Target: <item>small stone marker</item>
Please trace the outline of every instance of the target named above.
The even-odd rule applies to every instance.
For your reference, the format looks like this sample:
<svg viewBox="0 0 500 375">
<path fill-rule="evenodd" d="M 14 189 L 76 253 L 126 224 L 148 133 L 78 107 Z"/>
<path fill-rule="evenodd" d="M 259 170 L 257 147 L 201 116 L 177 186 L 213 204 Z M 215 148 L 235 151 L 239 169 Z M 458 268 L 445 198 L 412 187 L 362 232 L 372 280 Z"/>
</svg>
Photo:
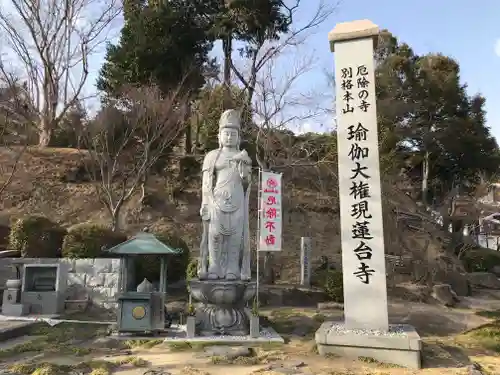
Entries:
<svg viewBox="0 0 500 375">
<path fill-rule="evenodd" d="M 339 190 L 340 200 L 345 326 L 350 329 L 374 329 L 384 331 L 388 331 L 388 317 L 382 210 L 377 119 L 376 111 L 374 51 L 374 39 L 378 34 L 378 27 L 367 20 L 338 24 L 329 35 L 331 50 L 335 52 L 335 69 L 339 178 Z"/>
<path fill-rule="evenodd" d="M 300 257 L 301 261 L 300 285 L 310 287 L 311 281 L 311 270 L 310 272 L 311 265 L 310 259 L 312 248 L 312 241 L 310 237 L 301 237 L 301 253 Z"/>
</svg>

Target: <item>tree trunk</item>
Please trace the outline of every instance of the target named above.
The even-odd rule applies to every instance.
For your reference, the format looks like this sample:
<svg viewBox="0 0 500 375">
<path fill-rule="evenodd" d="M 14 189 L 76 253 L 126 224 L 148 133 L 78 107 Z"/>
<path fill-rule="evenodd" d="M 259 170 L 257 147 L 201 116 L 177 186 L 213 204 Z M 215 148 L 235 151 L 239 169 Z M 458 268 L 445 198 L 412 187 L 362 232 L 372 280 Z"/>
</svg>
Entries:
<svg viewBox="0 0 500 375">
<path fill-rule="evenodd" d="M 199 114 L 197 111 L 196 115 L 196 119 L 195 138 L 195 143 L 194 154 L 196 155 L 198 150 L 201 149 L 200 141 L 201 123 Z"/>
<path fill-rule="evenodd" d="M 425 208 L 427 208 L 428 202 L 428 190 L 429 168 L 429 158 L 430 154 L 427 150 L 424 155 L 424 158 L 422 166 L 423 170 L 422 171 L 422 202 Z"/>
<path fill-rule="evenodd" d="M 146 195 L 146 186 L 144 180 L 140 185 L 141 195 L 140 200 L 139 200 L 143 205 Z"/>
<path fill-rule="evenodd" d="M 118 232 L 119 228 L 119 218 L 117 214 L 113 213 L 111 216 L 111 230 L 114 232 Z"/>
<path fill-rule="evenodd" d="M 52 135 L 52 126 L 51 122 L 44 118 L 42 118 L 40 122 L 39 131 L 39 135 L 38 146 L 43 148 L 44 147 L 48 147 L 50 143 Z"/>
<path fill-rule="evenodd" d="M 224 101 L 223 99 L 224 110 L 231 109 L 232 105 L 232 101 L 230 89 L 231 83 L 231 71 L 232 37 L 229 32 L 229 35 L 222 40 L 224 57 L 224 74 L 223 78 L 224 94 Z"/>
<path fill-rule="evenodd" d="M 111 222 L 111 228 L 113 232 L 118 232 L 120 229 L 120 217 L 121 209 L 123 205 L 123 201 L 121 201 L 117 203 L 116 207 L 110 210 Z"/>
<path fill-rule="evenodd" d="M 254 93 L 255 93 L 257 77 L 257 73 L 256 60 L 258 56 L 258 51 L 257 49 L 254 53 L 252 61 L 252 66 L 250 76 L 250 78 L 248 82 L 249 87 L 247 88 L 248 90 L 247 103 L 248 108 L 251 109 L 252 107 L 252 102 Z"/>
<path fill-rule="evenodd" d="M 185 146 L 184 155 L 191 155 L 193 147 L 192 146 L 192 131 L 191 124 L 188 124 L 185 129 Z"/>
<path fill-rule="evenodd" d="M 139 188 L 141 193 L 141 195 L 139 201 L 142 206 L 144 206 L 148 205 L 148 196 L 147 187 L 149 174 L 148 173 L 144 173 L 143 177 L 141 179 Z"/>
</svg>

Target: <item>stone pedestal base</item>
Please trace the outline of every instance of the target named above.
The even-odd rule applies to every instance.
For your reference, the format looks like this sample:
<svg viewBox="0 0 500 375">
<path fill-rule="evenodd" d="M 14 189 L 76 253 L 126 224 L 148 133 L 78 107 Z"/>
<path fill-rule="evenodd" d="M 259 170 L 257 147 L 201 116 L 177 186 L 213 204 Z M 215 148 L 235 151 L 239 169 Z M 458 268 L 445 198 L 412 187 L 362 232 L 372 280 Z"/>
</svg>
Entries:
<svg viewBox="0 0 500 375">
<path fill-rule="evenodd" d="M 342 322 L 324 322 L 316 332 L 315 339 L 319 353 L 323 355 L 330 353 L 353 358 L 364 357 L 372 358 L 380 362 L 393 364 L 408 368 L 421 369 L 421 352 L 422 346 L 420 337 L 413 327 L 408 325 L 390 325 L 389 332 L 370 331 L 360 330 L 347 330 Z"/>
<path fill-rule="evenodd" d="M 3 304 L 2 307 L 2 315 L 20 317 L 28 314 L 29 312 L 29 306 L 25 304 L 18 303 L 16 304 Z"/>
<path fill-rule="evenodd" d="M 204 336 L 224 335 L 239 336 L 244 336 L 249 334 L 249 320 L 245 310 L 246 303 L 253 299 L 256 293 L 256 282 L 216 280 L 201 280 L 194 279 L 189 282 L 191 295 L 193 299 L 202 303 L 196 309 L 196 330 L 197 334 Z"/>
</svg>

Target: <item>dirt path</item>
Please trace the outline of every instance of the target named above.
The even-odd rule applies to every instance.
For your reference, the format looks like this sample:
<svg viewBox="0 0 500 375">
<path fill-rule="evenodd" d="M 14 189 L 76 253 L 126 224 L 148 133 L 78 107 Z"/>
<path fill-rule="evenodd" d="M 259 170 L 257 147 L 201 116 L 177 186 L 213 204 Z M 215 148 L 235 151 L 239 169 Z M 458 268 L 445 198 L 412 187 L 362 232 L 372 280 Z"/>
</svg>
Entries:
<svg viewBox="0 0 500 375">
<path fill-rule="evenodd" d="M 391 301 L 389 305 L 390 321 L 396 323 L 407 323 L 416 327 L 424 342 L 423 355 L 424 370 L 404 369 L 382 364 L 368 358 L 351 359 L 336 357 L 320 357 L 315 350 L 314 332 L 324 319 L 341 319 L 342 310 L 319 310 L 311 308 L 286 308 L 263 311 L 269 321 L 286 339 L 286 345 L 264 345 L 247 349 L 248 353 L 231 358 L 215 355 L 206 344 L 195 346 L 164 343 L 148 348 L 142 343 L 124 348 L 125 343 L 99 334 L 97 338 L 89 336 L 90 327 L 82 325 L 74 327 L 60 325 L 55 327 L 43 326 L 43 332 L 37 332 L 36 340 L 45 340 L 46 344 L 31 345 L 24 342 L 24 353 L 12 352 L 12 357 L 8 359 L 5 352 L 0 356 L 0 367 L 7 368 L 15 361 L 36 357 L 35 365 L 46 363 L 73 368 L 83 363 L 89 364 L 103 363 L 105 368 L 93 369 L 93 375 L 142 375 L 149 370 L 157 371 L 149 375 L 258 375 L 401 375 L 405 374 L 420 375 L 469 375 L 468 367 L 477 361 L 482 367 L 484 375 L 500 374 L 500 291 L 476 293 L 474 297 L 464 298 L 458 308 L 449 309 L 441 306 L 420 303 Z M 497 319 L 493 327 L 476 336 L 462 333 L 493 321 Z M 20 375 L 31 375 L 33 370 L 19 370 L 10 372 Z M 46 375 L 56 375 L 62 372 L 38 371 Z M 79 347 L 88 348 L 88 352 L 79 352 Z M 479 338 L 486 339 L 484 346 L 479 342 Z M 493 312 L 477 314 L 477 310 Z"/>
<path fill-rule="evenodd" d="M 276 361 L 270 364 L 252 365 L 217 365 L 212 363 L 210 359 L 191 352 L 179 353 L 173 353 L 161 348 L 155 348 L 143 353 L 135 353 L 150 363 L 151 368 L 164 371 L 174 375 L 249 375 L 253 374 L 272 375 L 297 375 L 301 374 L 322 375 L 401 375 L 405 374 L 420 375 L 468 375 L 468 363 L 455 363 L 451 353 L 442 348 L 438 351 L 434 348 L 426 347 L 426 354 L 436 356 L 426 363 L 427 368 L 420 370 L 415 370 L 391 367 L 381 364 L 342 358 L 325 358 L 311 352 L 308 343 L 293 341 L 288 344 L 280 361 Z M 491 356 L 477 356 L 472 360 L 480 361 L 483 367 L 492 374 L 498 374 L 500 369 L 500 358 Z M 143 375 L 146 370 L 134 368 L 119 369 L 115 374 L 126 375 Z"/>
<path fill-rule="evenodd" d="M 197 357 L 196 354 L 188 352 L 182 353 L 173 353 L 166 350 L 155 348 L 146 353 L 136 353 L 142 358 L 149 362 L 152 367 L 168 372 L 174 375 L 180 374 L 189 375 L 193 375 L 209 373 L 209 374 L 246 375 L 256 371 L 264 366 L 220 365 L 214 365 L 206 358 Z M 127 375 L 142 375 L 145 371 L 134 368 L 128 368 L 116 372 L 116 374 Z"/>
</svg>

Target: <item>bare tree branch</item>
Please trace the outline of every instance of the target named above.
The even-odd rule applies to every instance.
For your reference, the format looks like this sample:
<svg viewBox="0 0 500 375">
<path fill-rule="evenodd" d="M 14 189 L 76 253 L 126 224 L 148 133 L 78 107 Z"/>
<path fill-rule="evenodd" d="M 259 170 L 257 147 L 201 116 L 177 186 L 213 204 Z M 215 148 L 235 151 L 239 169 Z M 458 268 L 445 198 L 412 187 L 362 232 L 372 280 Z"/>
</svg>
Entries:
<svg viewBox="0 0 500 375">
<path fill-rule="evenodd" d="M 299 10 L 306 6 L 311 6 L 302 0 L 294 0 L 290 2 L 282 2 L 282 9 L 284 9 L 290 28 L 290 32 L 285 35 L 278 41 L 271 41 L 263 39 L 259 39 L 251 40 L 244 53 L 249 59 L 248 75 L 245 77 L 243 70 L 237 68 L 232 59 L 228 61 L 231 65 L 231 69 L 244 87 L 248 92 L 248 104 L 252 102 L 259 73 L 268 63 L 284 53 L 289 47 L 296 47 L 304 43 L 307 39 L 315 30 L 320 25 L 332 15 L 340 2 L 340 0 L 335 4 L 327 6 L 323 0 L 320 1 L 313 15 L 306 21 L 296 28 L 292 22 L 296 20 Z"/>
<path fill-rule="evenodd" d="M 94 181 L 97 196 L 110 213 L 113 229 L 118 230 L 120 209 L 133 195 L 147 176 L 152 167 L 181 136 L 186 125 L 185 116 L 188 110 L 188 100 L 177 90 L 165 98 L 157 87 L 125 88 L 121 97 L 126 98 L 118 106 L 104 108 L 84 134 L 83 141 L 87 149 L 84 154 L 88 171 Z"/>
<path fill-rule="evenodd" d="M 257 161 L 263 169 L 281 168 L 285 165 L 289 167 L 300 164 L 318 163 L 331 160 L 332 154 L 328 155 L 330 159 L 324 160 L 326 156 L 321 155 L 317 144 L 312 144 L 310 139 L 297 137 L 293 131 L 300 131 L 302 126 L 306 123 L 316 123 L 319 116 L 323 115 L 325 111 L 317 103 L 322 93 L 318 92 L 302 93 L 295 89 L 298 82 L 311 68 L 313 64 L 313 59 L 309 58 L 297 62 L 289 71 L 276 77 L 276 59 L 270 60 L 256 82 L 256 89 L 252 109 L 255 121 L 258 125 L 256 131 L 256 143 L 261 152 L 257 156 Z"/>
<path fill-rule="evenodd" d="M 48 146 L 53 129 L 79 98 L 89 75 L 89 58 L 105 41 L 107 37 L 106 32 L 120 12 L 122 3 L 118 0 L 105 0 L 101 3 L 96 0 L 4 0 L 0 9 L 0 35 L 6 42 L 5 53 L 0 62 L 0 75 L 6 80 L 6 65 L 9 64 L 19 70 L 18 76 L 25 81 L 31 111 L 38 115 L 39 146 Z"/>
<path fill-rule="evenodd" d="M 297 82 L 312 68 L 313 58 L 296 61 L 292 69 L 282 76 L 276 77 L 278 61 L 289 47 L 297 50 L 296 45 L 299 44 L 301 33 L 324 21 L 328 14 L 324 18 L 317 16 L 303 28 L 292 34 L 283 41 L 263 52 L 263 44 L 254 50 L 252 54 L 249 78 L 245 80 L 233 65 L 235 73 L 247 90 L 247 95 L 252 106 L 252 114 L 257 123 L 256 136 L 257 153 L 256 158 L 261 170 L 275 170 L 286 172 L 284 178 L 285 190 L 291 198 L 306 182 L 309 190 L 313 187 L 317 193 L 316 201 L 324 207 L 333 207 L 336 194 L 336 145 L 332 144 L 334 137 L 318 140 L 313 137 L 295 135 L 292 130 L 296 130 L 306 122 L 315 123 L 320 115 L 326 111 L 318 106 L 318 98 L 325 94 L 320 92 L 304 93 L 296 92 Z M 272 282 L 273 278 L 272 273 L 273 255 L 269 252 L 265 257 L 264 273 L 266 282 Z M 291 13 L 297 8 L 290 8 Z M 296 7 L 301 2 L 297 0 Z"/>
<path fill-rule="evenodd" d="M 15 174 L 18 170 L 19 162 L 30 142 L 30 136 L 32 132 L 32 127 L 33 119 L 24 99 L 25 90 L 14 75 L 9 74 L 6 80 L 0 80 L 0 150 L 6 158 L 6 162 L 0 163 L 0 197 L 13 181 Z"/>
</svg>

